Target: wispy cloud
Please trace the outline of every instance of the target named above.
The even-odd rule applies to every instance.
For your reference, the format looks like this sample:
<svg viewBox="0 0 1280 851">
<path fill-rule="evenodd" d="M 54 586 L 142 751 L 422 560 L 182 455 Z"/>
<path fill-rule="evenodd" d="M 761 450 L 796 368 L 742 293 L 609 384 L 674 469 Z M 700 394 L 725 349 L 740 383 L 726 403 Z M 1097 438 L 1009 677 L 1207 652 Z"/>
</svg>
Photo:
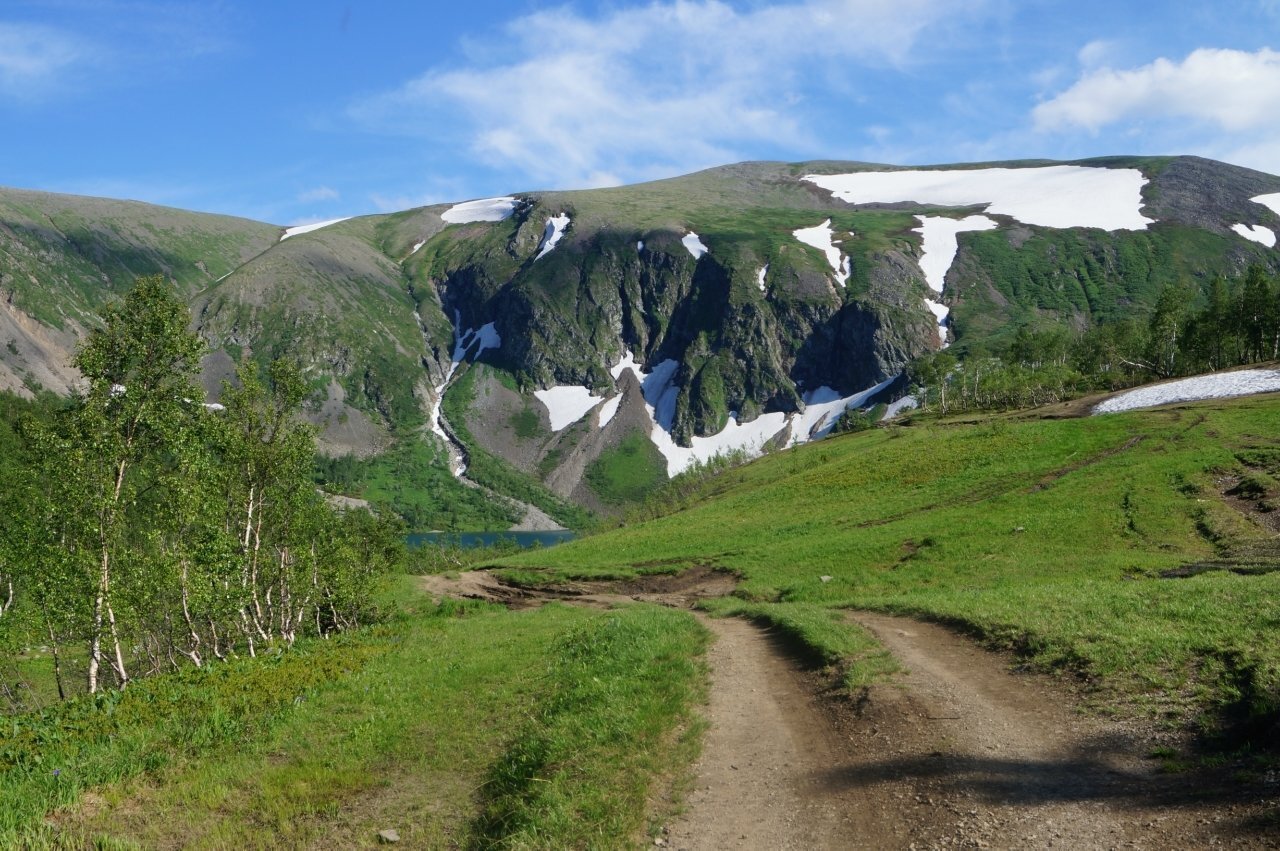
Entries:
<svg viewBox="0 0 1280 851">
<path fill-rule="evenodd" d="M 229 13 L 218 4 L 148 0 L 47 0 L 41 3 L 16 3 L 14 11 L 44 16 L 40 18 L 0 20 L 0 99 L 35 102 L 73 93 L 78 95 L 123 85 L 131 88 L 154 79 L 152 70 L 163 65 L 166 76 L 175 73 L 181 63 L 230 49 L 232 42 L 226 33 Z"/>
<path fill-rule="evenodd" d="M 328 186 L 319 186 L 314 188 L 306 190 L 298 194 L 297 199 L 298 203 L 310 203 L 322 201 L 338 200 L 341 194 L 336 190 Z"/>
<path fill-rule="evenodd" d="M 12 98 L 36 98 L 59 86 L 67 73 L 86 55 L 87 47 L 78 38 L 62 30 L 40 25 L 0 22 L 0 95 Z"/>
<path fill-rule="evenodd" d="M 353 105 L 349 113 L 369 129 L 422 136 L 465 146 L 488 165 L 517 172 L 544 185 L 583 187 L 661 176 L 735 159 L 740 148 L 821 151 L 810 121 L 811 112 L 843 101 L 852 108 L 860 94 L 859 70 L 895 68 L 909 63 L 922 32 L 956 16 L 955 5 L 941 0 L 799 0 L 740 9 L 719 0 L 666 0 L 589 16 L 564 8 L 539 12 L 511 22 L 497 42 L 472 43 L 465 67 L 435 68 L 400 87 Z M 814 78 L 824 81 L 819 92 L 812 89 Z"/>
</svg>

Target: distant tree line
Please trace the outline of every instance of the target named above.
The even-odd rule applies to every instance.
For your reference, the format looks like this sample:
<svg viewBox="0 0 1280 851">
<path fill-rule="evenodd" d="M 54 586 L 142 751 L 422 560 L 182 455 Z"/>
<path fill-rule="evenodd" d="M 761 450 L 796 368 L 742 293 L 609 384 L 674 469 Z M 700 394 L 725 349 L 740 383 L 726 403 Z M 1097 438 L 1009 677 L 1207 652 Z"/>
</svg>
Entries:
<svg viewBox="0 0 1280 851">
<path fill-rule="evenodd" d="M 0 657 L 23 646 L 42 645 L 51 653 L 60 695 L 73 689 L 71 668 L 89 693 L 126 685 L 136 676 L 291 644 L 302 635 L 325 635 L 357 626 L 369 615 L 372 580 L 399 556 L 402 537 L 397 523 L 362 512 L 336 513 L 311 483 L 315 435 L 297 416 L 306 390 L 299 368 L 287 360 L 273 362 L 265 377 L 251 360 L 240 365 L 235 385 L 224 384 L 221 406 L 206 406 L 196 379 L 204 346 L 189 329 L 190 315 L 166 279 L 142 278 L 123 301 L 104 310 L 102 328 L 89 334 L 74 361 L 84 379 L 84 391 L 51 413 L 28 412 L 17 423 L 18 442 L 0 472 Z"/>
<path fill-rule="evenodd" d="M 1098 325 L 1078 334 L 1059 324 L 1042 328 L 1022 327 L 1003 350 L 993 353 L 973 353 L 961 360 L 947 349 L 916 360 L 909 369 L 909 377 L 923 405 L 944 413 L 974 410 L 1004 410 L 1048 404 L 1092 392 L 1120 389 L 1148 381 L 1216 370 L 1280 358 L 1280 282 L 1255 264 L 1239 279 L 1213 278 L 1200 308 L 1194 307 L 1198 294 L 1186 284 L 1165 287 L 1146 321 L 1131 319 Z"/>
</svg>

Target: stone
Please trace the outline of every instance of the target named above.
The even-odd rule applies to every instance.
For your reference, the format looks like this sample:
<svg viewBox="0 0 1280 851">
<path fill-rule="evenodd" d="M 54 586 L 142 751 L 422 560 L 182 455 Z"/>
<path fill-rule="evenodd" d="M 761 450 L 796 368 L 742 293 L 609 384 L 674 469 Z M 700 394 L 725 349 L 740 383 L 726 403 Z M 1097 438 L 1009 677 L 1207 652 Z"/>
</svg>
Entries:
<svg viewBox="0 0 1280 851">
<path fill-rule="evenodd" d="M 397 843 L 401 840 L 398 831 L 391 828 L 379 830 L 377 835 L 379 843 L 384 844 L 390 844 Z"/>
</svg>

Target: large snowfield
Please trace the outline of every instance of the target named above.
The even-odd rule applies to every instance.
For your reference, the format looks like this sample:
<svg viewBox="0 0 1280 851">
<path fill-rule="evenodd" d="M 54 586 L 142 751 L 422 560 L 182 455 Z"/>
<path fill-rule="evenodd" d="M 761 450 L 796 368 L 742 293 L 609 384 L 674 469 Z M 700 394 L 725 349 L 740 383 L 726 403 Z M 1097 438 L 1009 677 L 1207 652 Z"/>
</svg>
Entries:
<svg viewBox="0 0 1280 851">
<path fill-rule="evenodd" d="M 774 412 L 763 414 L 749 422 L 742 422 L 734 412 L 723 430 L 714 435 L 692 437 L 690 448 L 678 445 L 672 436 L 679 386 L 674 382 L 679 365 L 674 359 L 663 360 L 646 373 L 632 353 L 626 352 L 610 372 L 616 382 L 628 370 L 633 372 L 640 384 L 646 410 L 651 421 L 650 439 L 666 460 L 668 476 L 674 476 L 696 463 L 707 461 L 717 455 L 740 450 L 752 455 L 760 454 L 767 443 L 787 432 L 787 445 L 804 443 L 827 435 L 845 410 L 859 407 L 894 380 L 890 379 L 858 393 L 844 396 L 826 386 L 804 394 L 805 411 L 797 413 Z M 548 410 L 553 431 L 559 431 L 580 420 L 599 405 L 599 428 L 606 426 L 617 413 L 622 397 L 620 393 L 607 398 L 596 396 L 589 388 L 576 386 L 557 386 L 533 392 Z"/>
<path fill-rule="evenodd" d="M 1108 230 L 1141 230 L 1154 222 L 1141 214 L 1141 191 L 1147 180 L 1137 169 L 1112 169 L 1075 166 L 1050 166 L 1046 167 L 931 170 L 876 171 L 828 175 L 809 174 L 803 178 L 851 204 L 914 202 L 918 204 L 961 207 L 984 206 L 986 214 L 1007 216 L 1027 224 L 1057 228 L 1090 227 Z"/>
<path fill-rule="evenodd" d="M 803 179 L 831 192 L 833 196 L 851 204 L 906 203 L 959 207 L 983 206 L 988 214 L 1006 215 L 1024 223 L 1054 228 L 1093 227 L 1107 230 L 1144 229 L 1154 221 L 1141 215 L 1141 190 L 1147 179 L 1136 169 L 1112 169 L 1069 166 L 988 169 L 875 171 L 828 175 L 807 174 Z M 920 215 L 921 257 L 919 262 L 927 284 L 940 299 L 925 299 L 925 306 L 944 327 L 950 310 L 941 300 L 945 279 L 957 253 L 959 232 L 995 229 L 999 224 L 987 215 L 971 215 L 960 219 L 943 216 Z M 825 225 L 794 232 L 797 238 L 826 252 L 830 263 L 839 253 L 831 243 L 829 220 Z"/>
<path fill-rule="evenodd" d="M 441 214 L 441 218 L 448 223 L 496 222 L 511 217 L 518 202 L 516 198 L 509 196 L 475 200 L 456 204 Z"/>
<path fill-rule="evenodd" d="M 1225 398 L 1259 393 L 1280 391 L 1280 370 L 1268 369 L 1248 369 L 1193 377 L 1144 387 L 1125 392 L 1106 400 L 1094 407 L 1093 414 L 1113 413 L 1179 402 L 1216 398 Z"/>
</svg>

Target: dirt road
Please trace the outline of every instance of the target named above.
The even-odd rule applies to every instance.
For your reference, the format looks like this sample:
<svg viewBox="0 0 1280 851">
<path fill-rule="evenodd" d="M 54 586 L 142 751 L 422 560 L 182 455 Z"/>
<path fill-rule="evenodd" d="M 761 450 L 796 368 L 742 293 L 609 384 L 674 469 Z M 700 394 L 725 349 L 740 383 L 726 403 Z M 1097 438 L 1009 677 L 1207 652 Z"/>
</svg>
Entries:
<svg viewBox="0 0 1280 851">
<path fill-rule="evenodd" d="M 670 825 L 664 841 L 680 849 L 761 848 L 1056 848 L 1079 849 L 1141 848 L 1280 847 L 1280 830 L 1265 820 L 1277 811 L 1277 787 L 1270 786 L 1271 800 L 1253 795 L 1229 779 L 1159 773 L 1150 734 L 1139 726 L 1122 726 L 1074 711 L 1070 695 L 1044 677 L 1010 672 L 1008 658 L 983 651 L 943 627 L 862 612 L 853 617 L 875 633 L 906 669 L 893 685 L 874 687 L 859 707 L 815 693 L 815 677 L 800 670 L 761 629 L 736 621 L 707 621 L 719 638 L 711 653 L 712 695 L 708 711 L 711 726 L 684 817 Z"/>
<path fill-rule="evenodd" d="M 707 715 L 710 725 L 683 815 L 667 825 L 660 840 L 666 847 L 699 851 L 720 849 L 1135 848 L 1280 848 L 1280 783 L 1236 780 L 1229 772 L 1164 774 L 1151 752 L 1161 740 L 1150 727 L 1081 714 L 1070 692 L 1045 676 L 1012 672 L 1009 658 L 982 650 L 967 639 L 939 626 L 869 612 L 849 616 L 871 630 L 904 667 L 892 684 L 875 686 L 857 703 L 826 690 L 818 673 L 804 670 L 766 630 L 739 619 L 703 620 L 717 637 L 709 653 L 712 683 Z M 551 596 L 601 606 L 638 598 L 684 608 L 700 596 L 725 593 L 716 576 L 684 576 L 643 588 L 563 588 Z M 456 579 L 425 579 L 428 590 L 536 605 L 538 595 L 511 600 L 512 591 L 487 574 L 464 574 Z"/>
</svg>

